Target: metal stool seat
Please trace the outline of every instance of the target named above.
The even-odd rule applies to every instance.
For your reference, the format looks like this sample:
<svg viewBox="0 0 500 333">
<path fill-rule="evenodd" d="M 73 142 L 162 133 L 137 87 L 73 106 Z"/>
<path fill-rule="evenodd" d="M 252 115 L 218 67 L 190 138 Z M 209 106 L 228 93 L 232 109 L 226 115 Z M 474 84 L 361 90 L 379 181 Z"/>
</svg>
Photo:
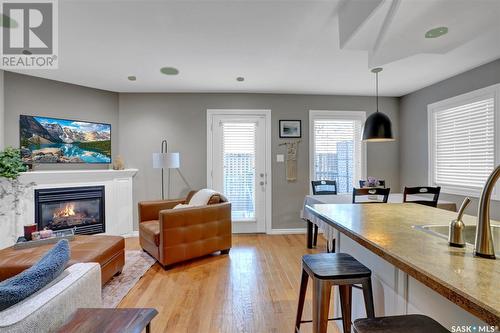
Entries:
<svg viewBox="0 0 500 333">
<path fill-rule="evenodd" d="M 348 254 L 342 253 L 321 253 L 319 254 L 304 255 L 302 258 L 302 273 L 297 314 L 295 328 L 295 332 L 300 332 L 300 324 L 312 321 L 302 321 L 302 315 L 309 276 L 313 281 L 313 332 L 325 333 L 327 331 L 328 321 L 333 320 L 342 319 L 343 328 L 345 333 L 351 332 L 351 310 L 352 288 L 354 284 L 361 284 L 362 286 L 367 317 L 374 318 L 374 311 L 371 280 L 371 271 L 365 266 Z M 342 318 L 328 319 L 331 289 L 333 285 L 338 285 L 341 303 Z"/>
<path fill-rule="evenodd" d="M 449 333 L 449 331 L 432 318 L 422 315 L 412 314 L 414 315 L 405 315 L 385 317 L 358 319 L 354 321 L 353 325 L 355 333 L 399 333 L 403 332 L 408 333 Z"/>
</svg>

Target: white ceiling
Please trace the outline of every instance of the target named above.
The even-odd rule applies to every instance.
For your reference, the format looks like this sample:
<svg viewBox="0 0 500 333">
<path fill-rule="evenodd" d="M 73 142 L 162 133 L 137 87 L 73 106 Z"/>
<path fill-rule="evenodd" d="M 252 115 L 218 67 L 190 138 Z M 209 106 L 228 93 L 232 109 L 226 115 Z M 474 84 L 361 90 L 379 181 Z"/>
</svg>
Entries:
<svg viewBox="0 0 500 333">
<path fill-rule="evenodd" d="M 470 69 L 500 57 L 500 0 L 407 0 L 265 1 L 247 0 L 209 1 L 161 1 L 59 0 L 59 70 L 30 70 L 22 73 L 117 92 L 246 92 L 374 95 L 374 76 L 368 69 L 380 65 L 385 69 L 380 75 L 380 91 L 383 96 L 400 96 Z M 447 25 L 450 33 L 438 39 L 424 39 L 426 30 Z M 162 66 L 173 66 L 180 70 L 179 76 L 165 76 L 158 71 Z M 137 76 L 137 81 L 131 82 L 126 78 L 131 75 Z M 246 77 L 244 82 L 236 82 L 238 76 Z"/>
</svg>

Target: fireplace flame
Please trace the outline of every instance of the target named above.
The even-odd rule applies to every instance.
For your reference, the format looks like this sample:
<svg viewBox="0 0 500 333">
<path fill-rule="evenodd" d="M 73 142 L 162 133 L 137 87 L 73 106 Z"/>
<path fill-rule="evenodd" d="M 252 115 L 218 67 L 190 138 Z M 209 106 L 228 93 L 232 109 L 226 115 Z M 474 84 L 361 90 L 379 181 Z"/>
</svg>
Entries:
<svg viewBox="0 0 500 333">
<path fill-rule="evenodd" d="M 58 217 L 67 217 L 74 216 L 75 214 L 74 207 L 75 209 L 75 204 L 73 203 L 66 203 L 64 207 L 54 211 L 53 217 L 55 218 Z"/>
</svg>

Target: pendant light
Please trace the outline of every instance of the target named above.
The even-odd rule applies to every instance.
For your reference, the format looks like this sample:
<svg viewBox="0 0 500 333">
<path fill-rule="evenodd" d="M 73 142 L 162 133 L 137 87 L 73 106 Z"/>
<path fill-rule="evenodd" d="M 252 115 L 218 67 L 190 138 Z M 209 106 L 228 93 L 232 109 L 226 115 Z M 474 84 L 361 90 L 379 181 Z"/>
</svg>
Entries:
<svg viewBox="0 0 500 333">
<path fill-rule="evenodd" d="M 376 74 L 376 112 L 371 114 L 366 120 L 364 126 L 362 139 L 366 142 L 380 142 L 393 141 L 395 140 L 392 131 L 392 126 L 391 121 L 387 115 L 379 111 L 378 81 L 378 73 L 382 71 L 382 68 L 375 68 L 370 71 Z"/>
</svg>

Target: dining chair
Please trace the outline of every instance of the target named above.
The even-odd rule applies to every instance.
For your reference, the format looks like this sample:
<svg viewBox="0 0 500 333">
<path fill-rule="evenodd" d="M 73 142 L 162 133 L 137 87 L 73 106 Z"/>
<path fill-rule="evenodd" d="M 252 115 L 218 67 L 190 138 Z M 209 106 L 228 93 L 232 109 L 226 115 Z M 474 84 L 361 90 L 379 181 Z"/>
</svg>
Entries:
<svg viewBox="0 0 500 333">
<path fill-rule="evenodd" d="M 337 184 L 335 180 L 317 180 L 315 181 L 311 181 L 312 187 L 313 195 L 336 195 L 337 193 Z"/>
<path fill-rule="evenodd" d="M 366 183 L 369 181 L 366 180 L 359 180 L 360 188 L 364 188 L 366 187 Z M 384 188 L 386 187 L 386 183 L 385 180 L 378 180 L 378 184 L 380 185 L 377 185 Z"/>
<path fill-rule="evenodd" d="M 318 180 L 314 181 L 311 181 L 313 195 L 337 195 L 337 184 L 335 180 Z M 313 241 L 312 240 L 313 246 L 317 246 L 317 240 L 319 228 L 316 224 L 314 224 Z"/>
<path fill-rule="evenodd" d="M 441 187 L 430 187 L 423 186 L 419 187 L 404 187 L 403 202 L 406 203 L 415 203 L 433 207 L 437 207 Z M 421 195 L 422 200 L 408 200 L 407 195 Z M 424 195 L 429 195 L 433 195 L 431 200 L 425 198 Z"/>
<path fill-rule="evenodd" d="M 376 203 L 387 203 L 390 191 L 390 188 L 353 188 L 352 202 L 353 204 Z M 356 201 L 357 196 L 358 197 L 362 197 L 364 196 L 378 196 L 376 197 L 382 196 L 382 200 L 376 200 L 360 201 L 362 202 Z"/>
</svg>

